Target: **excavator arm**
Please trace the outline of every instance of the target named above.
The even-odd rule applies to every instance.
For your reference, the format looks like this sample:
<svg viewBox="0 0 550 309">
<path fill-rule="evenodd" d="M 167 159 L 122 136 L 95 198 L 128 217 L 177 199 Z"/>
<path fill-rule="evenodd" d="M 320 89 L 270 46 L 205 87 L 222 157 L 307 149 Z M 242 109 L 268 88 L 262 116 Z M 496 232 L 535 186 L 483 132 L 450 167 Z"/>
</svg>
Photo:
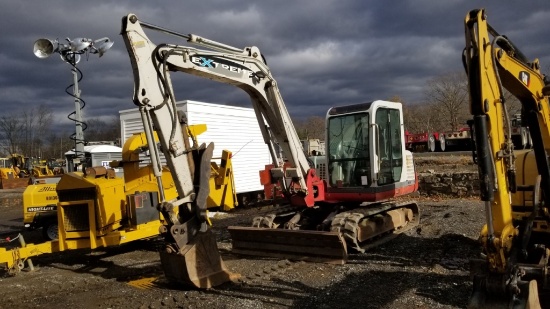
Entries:
<svg viewBox="0 0 550 309">
<path fill-rule="evenodd" d="M 161 174 L 162 168 L 158 148 L 154 140 L 154 132 L 158 134 L 158 139 L 177 188 L 178 200 L 169 201 L 161 194 L 159 209 L 168 223 L 161 230 L 167 241 L 166 252 L 161 252 L 161 260 L 167 277 L 180 281 L 194 284 L 199 287 L 208 287 L 229 280 L 229 275 L 217 250 L 215 239 L 209 230 L 206 206 L 213 144 L 196 149 L 190 146 L 184 117 L 178 114 L 169 72 L 179 71 L 241 88 L 250 96 L 263 137 L 270 151 L 274 167 L 270 171 L 272 181 L 280 181 L 284 193 L 294 206 L 314 207 L 315 201 L 324 199 L 324 182 L 317 177 L 314 168 L 310 168 L 309 163 L 275 81 L 258 47 L 236 48 L 191 34 L 185 35 L 138 20 L 137 15 L 129 14 L 122 19 L 122 35 L 129 54 L 134 75 L 134 90 L 133 101 L 139 107 L 147 138 L 153 169 L 161 192 L 162 188 Z M 153 44 L 143 29 L 159 31 L 185 40 L 187 44 Z M 288 163 L 280 162 L 275 151 L 275 141 L 282 148 Z M 198 49 L 186 45 L 197 45 L 207 49 Z M 341 244 L 340 237 L 331 237 Z M 200 268 L 205 264 L 209 265 L 206 270 Z"/>
<path fill-rule="evenodd" d="M 123 19 L 123 34 L 132 63 L 135 78 L 134 103 L 144 110 L 153 110 L 157 120 L 153 119 L 155 126 L 160 132 L 161 142 L 170 146 L 169 150 L 174 158 L 183 149 L 181 141 L 173 136 L 179 129 L 163 122 L 170 118 L 174 123 L 176 115 L 168 109 L 161 115 L 159 111 L 166 105 L 173 105 L 175 101 L 169 75 L 169 71 L 179 71 L 209 79 L 241 88 L 250 96 L 264 140 L 269 147 L 275 168 L 270 171 L 275 178 L 287 178 L 291 180 L 285 191 L 288 195 L 293 197 L 296 204 L 313 206 L 314 201 L 310 167 L 296 132 L 275 81 L 261 53 L 257 47 L 236 48 L 191 34 L 185 35 L 140 21 L 135 15 L 131 14 Z M 180 45 L 170 44 L 154 45 L 144 32 L 144 28 L 160 31 L 184 39 L 190 44 L 196 45 L 209 49 L 205 50 Z M 190 182 L 183 175 L 188 174 L 183 159 L 180 167 L 176 162 L 172 164 L 181 185 Z M 275 152 L 274 141 L 278 142 L 291 166 L 284 169 Z M 182 188 L 185 197 L 193 191 L 189 188 Z"/>
<path fill-rule="evenodd" d="M 160 200 L 158 207 L 166 222 L 160 230 L 166 241 L 166 248 L 160 252 L 162 266 L 166 276 L 169 280 L 201 288 L 208 288 L 231 280 L 232 274 L 228 272 L 220 256 L 214 234 L 210 231 L 207 213 L 207 199 L 209 194 L 210 163 L 213 152 L 213 144 L 192 147 L 189 140 L 188 125 L 184 115 L 178 112 L 171 84 L 169 72 L 174 66 L 168 62 L 168 58 L 174 59 L 170 48 L 158 47 L 151 43 L 143 31 L 135 15 L 130 14 L 122 19 L 122 35 L 129 54 L 134 75 L 134 90 L 133 101 L 139 107 L 150 154 L 152 168 L 158 184 Z M 164 195 L 162 180 L 162 164 L 155 136 L 157 134 L 161 149 L 171 173 L 178 193 L 177 199 L 168 201 Z"/>
<path fill-rule="evenodd" d="M 474 291 L 469 307 L 485 307 L 489 305 L 507 306 L 513 303 L 521 307 L 540 308 L 535 278 L 542 286 L 547 281 L 548 263 L 548 250 L 543 247 L 550 245 L 550 233 L 542 231 L 535 241 L 532 229 L 539 224 L 547 226 L 550 221 L 547 215 L 550 196 L 550 169 L 546 151 L 550 149 L 549 100 L 543 93 L 545 82 L 539 68 L 538 60 L 529 61 L 511 41 L 497 32 L 488 24 L 484 9 L 470 11 L 465 18 L 465 33 L 466 43 L 463 56 L 463 60 L 467 75 L 476 145 L 475 159 L 479 166 L 481 198 L 485 203 L 486 223 L 480 234 L 485 259 L 473 263 Z M 511 130 L 511 121 L 503 92 L 505 88 L 522 103 L 522 118 L 529 127 L 535 151 L 521 153 L 514 152 Z M 526 176 L 529 171 L 527 163 L 530 159 L 536 163 L 536 174 Z M 515 203 L 517 194 L 523 196 L 522 203 Z M 544 275 L 536 277 L 531 275 L 537 272 Z M 528 194 L 531 198 L 526 200 Z"/>
</svg>

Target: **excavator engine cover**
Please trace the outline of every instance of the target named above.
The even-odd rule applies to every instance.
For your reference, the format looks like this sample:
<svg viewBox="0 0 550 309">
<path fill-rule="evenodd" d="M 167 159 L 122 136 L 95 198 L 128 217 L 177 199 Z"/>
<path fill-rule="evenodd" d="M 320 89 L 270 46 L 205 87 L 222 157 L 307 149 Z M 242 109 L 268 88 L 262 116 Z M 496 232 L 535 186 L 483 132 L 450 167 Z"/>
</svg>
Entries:
<svg viewBox="0 0 550 309">
<path fill-rule="evenodd" d="M 165 251 L 160 252 L 161 262 L 165 275 L 170 281 L 199 288 L 210 288 L 232 280 L 232 275 L 227 269 L 219 253 L 215 237 L 210 229 L 205 232 L 198 232 L 191 242 L 178 253 Z"/>
</svg>

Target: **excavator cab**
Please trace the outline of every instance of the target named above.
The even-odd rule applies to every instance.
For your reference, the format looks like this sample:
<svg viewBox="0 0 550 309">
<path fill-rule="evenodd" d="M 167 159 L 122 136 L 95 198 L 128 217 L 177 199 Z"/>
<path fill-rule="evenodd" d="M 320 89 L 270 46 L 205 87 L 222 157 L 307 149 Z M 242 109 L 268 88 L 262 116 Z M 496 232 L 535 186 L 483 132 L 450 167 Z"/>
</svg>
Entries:
<svg viewBox="0 0 550 309">
<path fill-rule="evenodd" d="M 412 191 L 416 186 L 414 168 L 404 169 L 409 161 L 412 165 L 412 157 L 408 161 L 404 140 L 404 129 L 401 104 L 379 100 L 366 103 L 332 108 L 327 113 L 327 159 L 326 169 L 327 195 L 329 200 L 360 200 L 356 197 L 360 194 L 366 194 L 371 197 L 363 201 L 377 201 L 376 192 L 384 192 L 390 195 L 397 195 L 396 184 L 405 187 L 409 186 Z"/>
<path fill-rule="evenodd" d="M 328 133 L 329 149 L 328 162 L 330 187 L 354 187 L 367 186 L 372 183 L 371 173 L 372 169 L 369 151 L 369 115 L 366 111 L 361 113 L 346 115 L 340 115 L 329 118 Z"/>
</svg>

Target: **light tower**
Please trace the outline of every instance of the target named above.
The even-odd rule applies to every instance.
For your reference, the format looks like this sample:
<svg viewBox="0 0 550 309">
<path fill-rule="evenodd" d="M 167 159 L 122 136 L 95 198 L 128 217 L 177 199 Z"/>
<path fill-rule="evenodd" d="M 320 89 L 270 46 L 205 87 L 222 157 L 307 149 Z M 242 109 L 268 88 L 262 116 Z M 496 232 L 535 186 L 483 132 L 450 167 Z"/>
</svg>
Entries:
<svg viewBox="0 0 550 309">
<path fill-rule="evenodd" d="M 81 92 L 78 84 L 82 76 L 82 72 L 75 66 L 80 60 L 82 54 L 99 54 L 100 58 L 106 51 L 112 47 L 113 43 L 109 38 L 105 37 L 97 40 L 82 38 L 76 38 L 72 40 L 66 38 L 67 43 L 61 43 L 57 40 L 51 40 L 43 38 L 39 39 L 34 43 L 33 50 L 35 56 L 41 59 L 47 58 L 53 53 L 59 53 L 62 60 L 71 65 L 71 69 L 73 74 L 73 93 L 66 92 L 74 97 L 75 111 L 67 117 L 75 122 L 75 133 L 71 136 L 75 143 L 75 161 L 81 161 L 84 151 L 84 145 L 85 143 L 83 131 L 85 128 L 81 113 L 83 100 L 80 97 Z M 73 166 L 69 166 L 69 171 L 73 171 Z"/>
</svg>

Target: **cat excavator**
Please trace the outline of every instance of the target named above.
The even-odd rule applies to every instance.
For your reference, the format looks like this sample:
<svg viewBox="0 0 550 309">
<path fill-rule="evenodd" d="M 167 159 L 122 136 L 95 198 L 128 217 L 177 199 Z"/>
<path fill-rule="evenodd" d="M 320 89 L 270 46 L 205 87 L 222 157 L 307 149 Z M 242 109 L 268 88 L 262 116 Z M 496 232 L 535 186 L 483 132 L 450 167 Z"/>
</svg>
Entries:
<svg viewBox="0 0 550 309">
<path fill-rule="evenodd" d="M 151 157 L 156 158 L 159 152 L 150 138 L 153 131 L 157 132 L 163 152 L 178 189 L 178 201 L 166 201 L 161 197 L 160 209 L 167 222 L 163 230 L 166 241 L 166 250 L 161 253 L 161 260 L 167 277 L 185 281 L 189 272 L 198 273 L 202 280 L 218 284 L 230 278 L 217 249 L 215 237 L 211 234 L 203 198 L 207 193 L 203 164 L 210 161 L 213 145 L 205 146 L 199 158 L 189 159 L 189 148 L 182 133 L 169 72 L 178 71 L 235 86 L 243 90 L 250 96 L 264 140 L 270 151 L 273 164 L 260 173 L 263 185 L 277 188 L 287 202 L 286 211 L 254 219 L 251 227 L 234 226 L 230 228 L 234 253 L 303 259 L 342 263 L 347 259 L 347 242 L 358 250 L 363 250 L 362 245 L 373 240 L 387 239 L 418 224 L 419 212 L 416 202 L 382 202 L 391 198 L 408 194 L 417 190 L 418 184 L 411 153 L 405 150 L 402 107 L 400 103 L 380 101 L 331 108 L 327 114 L 327 156 L 324 161 L 318 156 L 317 167 L 307 158 L 278 88 L 265 59 L 257 47 L 237 48 L 192 34 L 183 34 L 139 20 L 135 14 L 129 14 L 122 19 L 122 34 L 132 65 L 134 76 L 134 103 L 139 107 L 148 137 Z M 177 37 L 181 43 L 155 45 L 145 33 L 145 28 Z M 275 148 L 277 143 L 282 150 L 285 159 L 280 158 Z M 174 216 L 173 209 L 178 209 L 179 216 Z M 206 49 L 193 48 L 192 43 Z"/>
<path fill-rule="evenodd" d="M 469 303 L 469 308 L 539 308 L 550 303 L 548 296 L 550 288 L 549 262 L 550 250 L 550 167 L 548 156 L 550 149 L 550 90 L 541 71 L 538 59 L 530 60 L 505 36 L 498 33 L 489 23 L 484 8 L 469 11 L 465 18 L 465 45 L 463 60 L 468 79 L 473 129 L 475 133 L 474 161 L 478 164 L 481 193 L 481 199 L 485 204 L 486 223 L 482 229 L 479 238 L 483 250 L 481 259 L 471 260 L 471 272 L 474 287 Z M 522 103 L 522 125 L 530 127 L 533 149 L 515 151 L 512 139 L 512 124 L 503 93 L 505 88 Z"/>
</svg>

